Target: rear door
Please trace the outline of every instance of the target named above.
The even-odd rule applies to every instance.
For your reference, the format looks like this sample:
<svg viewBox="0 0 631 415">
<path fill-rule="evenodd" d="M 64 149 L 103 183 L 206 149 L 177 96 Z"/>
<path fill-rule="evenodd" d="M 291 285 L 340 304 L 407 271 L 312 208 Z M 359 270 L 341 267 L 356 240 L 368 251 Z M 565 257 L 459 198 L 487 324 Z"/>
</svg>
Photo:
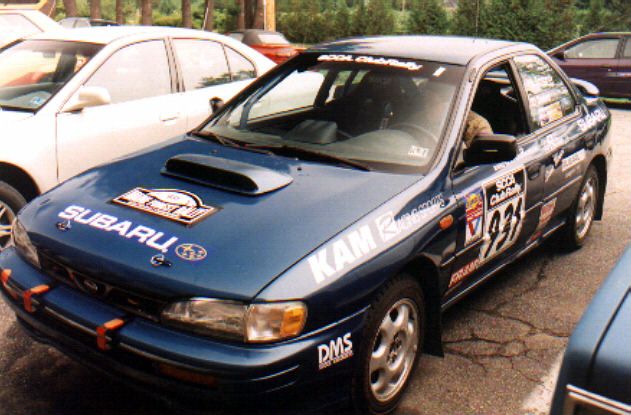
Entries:
<svg viewBox="0 0 631 415">
<path fill-rule="evenodd" d="M 111 104 L 88 108 L 78 112 L 57 114 L 57 135 L 59 180 L 62 181 L 93 166 L 141 149 L 185 132 L 186 128 L 186 120 L 184 110 L 176 95 L 172 94 L 174 83 L 171 76 L 171 68 L 164 41 L 160 40 L 152 40 L 127 46 L 113 53 L 106 62 L 98 68 L 84 85 L 89 86 L 106 88 L 111 96 Z"/>
<path fill-rule="evenodd" d="M 513 58 L 526 95 L 530 122 L 541 155 L 542 173 L 544 189 L 540 204 L 534 210 L 538 218 L 536 229 L 530 240 L 535 240 L 562 222 L 564 214 L 573 202 L 582 172 L 578 167 L 586 158 L 585 142 L 582 132 L 577 126 L 576 119 L 580 116 L 582 111 L 570 89 L 561 76 L 552 66 L 541 57 L 536 55 L 524 55 Z"/>
<path fill-rule="evenodd" d="M 247 85 L 256 77 L 255 65 L 242 55 L 219 42 L 202 39 L 173 39 L 172 42 L 179 68 L 184 109 L 187 117 L 187 129 L 192 130 L 212 114 L 211 100 L 217 99 L 226 102 Z"/>
<path fill-rule="evenodd" d="M 593 83 L 599 88 L 604 96 L 608 96 L 615 95 L 616 85 L 616 79 L 618 64 L 617 56 L 620 43 L 620 37 L 614 36 L 586 40 L 575 44 L 567 49 L 565 53 L 565 60 L 559 62 L 566 73 L 571 77 L 583 79 Z"/>
</svg>

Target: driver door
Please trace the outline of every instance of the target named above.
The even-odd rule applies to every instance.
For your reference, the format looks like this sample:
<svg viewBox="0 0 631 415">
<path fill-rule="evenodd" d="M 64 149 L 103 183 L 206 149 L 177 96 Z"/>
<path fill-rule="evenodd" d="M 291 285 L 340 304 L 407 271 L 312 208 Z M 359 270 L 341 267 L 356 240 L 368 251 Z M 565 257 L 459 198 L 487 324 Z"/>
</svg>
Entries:
<svg viewBox="0 0 631 415">
<path fill-rule="evenodd" d="M 488 70 L 479 82 L 471 110 L 485 118 L 490 124 L 494 134 L 505 134 L 517 137 L 518 155 L 513 161 L 474 165 L 462 162 L 455 167 L 453 187 L 459 205 L 458 230 L 455 259 L 446 294 L 448 299 L 467 289 L 502 265 L 509 256 L 523 248 L 534 229 L 537 218 L 532 209 L 542 197 L 543 189 L 542 165 L 539 159 L 538 146 L 531 138 L 522 96 L 510 63 L 506 62 Z"/>
<path fill-rule="evenodd" d="M 111 96 L 111 104 L 87 108 L 76 112 L 62 112 L 57 115 L 58 180 L 62 181 L 94 166 L 136 151 L 180 134 L 186 130 L 186 117 L 182 112 L 180 103 L 181 95 L 171 93 L 173 85 L 169 61 L 163 40 L 155 40 L 130 45 L 115 52 L 91 77 L 85 85 L 106 88 Z"/>
</svg>

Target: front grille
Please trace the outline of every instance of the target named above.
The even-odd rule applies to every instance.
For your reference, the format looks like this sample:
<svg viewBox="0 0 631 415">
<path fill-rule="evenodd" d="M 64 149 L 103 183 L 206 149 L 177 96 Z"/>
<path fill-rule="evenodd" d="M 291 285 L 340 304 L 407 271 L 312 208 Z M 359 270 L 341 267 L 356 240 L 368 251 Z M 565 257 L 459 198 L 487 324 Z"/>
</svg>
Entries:
<svg viewBox="0 0 631 415">
<path fill-rule="evenodd" d="M 56 280 L 93 297 L 98 298 L 104 302 L 117 307 L 127 312 L 155 321 L 159 321 L 161 311 L 166 306 L 166 302 L 138 295 L 105 282 L 101 279 L 92 275 L 80 271 L 47 254 L 40 252 L 39 254 L 42 270 L 48 275 Z"/>
</svg>

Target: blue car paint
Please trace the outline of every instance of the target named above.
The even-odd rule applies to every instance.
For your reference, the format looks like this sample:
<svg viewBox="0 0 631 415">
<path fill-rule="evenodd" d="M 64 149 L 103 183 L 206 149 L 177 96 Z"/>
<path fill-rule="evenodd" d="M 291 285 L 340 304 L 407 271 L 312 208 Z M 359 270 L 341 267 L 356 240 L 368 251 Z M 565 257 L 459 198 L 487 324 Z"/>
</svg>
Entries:
<svg viewBox="0 0 631 415">
<path fill-rule="evenodd" d="M 300 382 L 328 379 L 339 373 L 349 374 L 353 367 L 353 358 L 319 371 L 317 346 L 350 334 L 355 351 L 361 347 L 364 316 L 380 286 L 402 271 L 420 278 L 428 305 L 429 351 L 440 353 L 440 312 L 502 267 L 540 243 L 542 239 L 564 223 L 564 215 L 577 194 L 580 181 L 592 159 L 610 159 L 609 116 L 600 102 L 577 97 L 577 114 L 552 129 L 545 129 L 520 145 L 522 154 L 510 163 L 472 167 L 457 175 L 451 172 L 473 82 L 468 81 L 478 73 L 474 58 L 468 77 L 464 80 L 451 122 L 433 169 L 425 176 L 362 171 L 243 151 L 185 136 L 184 140 L 84 173 L 31 203 L 19 216 L 35 245 L 44 253 L 54 253 L 58 259 L 111 284 L 168 301 L 195 296 L 226 298 L 251 302 L 302 299 L 308 306 L 309 316 L 303 336 L 270 346 L 242 345 L 204 338 L 165 327 L 152 320 L 136 318 L 116 334 L 116 339 L 185 367 L 192 364 L 215 374 L 248 378 L 264 375 L 266 366 L 280 371 L 297 365 L 301 367 Z M 452 276 L 480 253 L 478 244 L 465 245 L 466 197 L 508 175 L 524 177 L 524 222 L 515 243 L 450 289 Z M 208 154 L 273 170 L 293 177 L 294 182 L 279 191 L 256 197 L 244 196 L 158 174 L 166 160 L 181 153 Z M 166 253 L 173 267 L 152 267 L 150 258 L 161 252 L 132 240 L 71 222 L 71 230 L 61 233 L 57 227 L 60 212 L 75 204 L 151 227 L 178 238 L 176 245 L 182 242 L 200 244 L 209 253 L 203 262 L 188 262 Z M 219 212 L 189 227 L 110 203 L 112 199 L 138 186 L 149 189 L 177 188 L 197 194 L 208 205 L 220 208 Z M 46 307 L 62 309 L 65 303 L 68 313 L 91 328 L 123 312 L 102 315 L 101 307 L 88 305 L 99 301 L 65 287 L 57 287 L 39 299 Z M 582 150 L 587 154 L 568 180 L 553 175 L 551 182 L 543 183 L 544 172 L 556 153 L 547 143 L 557 135 L 567 156 Z M 12 281 L 26 289 L 51 279 L 31 268 L 11 248 L 0 255 L 0 267 L 14 270 Z M 313 264 L 323 257 L 326 264 L 336 243 L 355 247 L 353 260 L 326 272 L 316 272 Z M 554 197 L 559 208 L 549 224 L 536 235 L 542 205 Z M 597 110 L 607 113 L 607 119 L 586 130 L 578 130 L 577 122 Z M 34 327 L 42 322 L 40 314 L 28 314 L 2 291 L 18 315 Z M 40 325 L 34 330 L 63 342 L 68 336 Z M 356 235 L 371 236 L 364 245 L 350 245 Z M 482 66 L 504 52 L 480 58 Z M 453 225 L 441 227 L 440 220 L 452 216 Z M 144 381 L 153 375 L 135 373 L 132 377 Z M 208 359 L 197 360 L 200 346 Z M 398 223 L 394 232 L 387 224 Z M 88 308 L 83 316 L 75 310 Z M 224 358 L 234 363 L 225 367 Z M 519 53 L 523 45 L 510 50 Z M 555 188 L 554 179 L 563 184 Z M 533 48 L 522 53 L 537 53 Z M 111 359 L 105 352 L 98 356 Z"/>
<path fill-rule="evenodd" d="M 631 319 L 631 248 L 627 248 L 616 265 L 593 298 L 571 336 L 565 352 L 555 390 L 550 415 L 558 415 L 566 413 L 564 408 L 571 406 L 571 400 L 568 396 L 567 387 L 571 385 L 593 394 L 615 401 L 624 405 L 631 406 L 631 385 L 628 380 L 631 373 L 631 360 L 629 356 L 629 350 Z"/>
</svg>

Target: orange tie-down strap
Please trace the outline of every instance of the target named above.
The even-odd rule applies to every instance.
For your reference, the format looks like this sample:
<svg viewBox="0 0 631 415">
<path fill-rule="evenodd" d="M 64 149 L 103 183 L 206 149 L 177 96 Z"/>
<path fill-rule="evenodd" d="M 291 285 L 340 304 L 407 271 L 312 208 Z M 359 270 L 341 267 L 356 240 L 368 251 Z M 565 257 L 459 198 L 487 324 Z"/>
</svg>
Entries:
<svg viewBox="0 0 631 415">
<path fill-rule="evenodd" d="M 12 272 L 10 269 L 3 269 L 0 273 L 0 281 L 8 293 L 15 300 L 19 299 L 18 298 L 17 294 L 8 285 Z"/>
<path fill-rule="evenodd" d="M 111 320 L 96 328 L 97 340 L 97 347 L 101 350 L 105 351 L 110 350 L 110 346 L 107 338 L 108 332 L 116 331 L 124 326 L 126 322 L 125 320 L 118 318 Z"/>
<path fill-rule="evenodd" d="M 36 295 L 40 295 L 45 293 L 49 291 L 51 287 L 47 285 L 43 284 L 27 290 L 23 292 L 23 302 L 24 308 L 27 312 L 32 313 L 35 311 L 33 307 L 32 301 L 32 297 Z"/>
</svg>

